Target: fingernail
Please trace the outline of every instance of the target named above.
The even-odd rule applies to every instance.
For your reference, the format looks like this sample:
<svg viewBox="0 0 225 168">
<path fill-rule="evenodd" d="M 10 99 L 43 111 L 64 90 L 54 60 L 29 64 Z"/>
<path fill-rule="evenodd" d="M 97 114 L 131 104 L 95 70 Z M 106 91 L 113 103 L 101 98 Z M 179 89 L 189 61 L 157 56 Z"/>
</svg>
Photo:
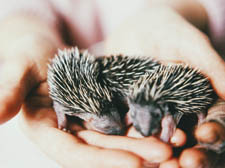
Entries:
<svg viewBox="0 0 225 168">
<path fill-rule="evenodd" d="M 143 167 L 141 168 L 157 168 L 159 165 L 159 163 L 155 163 L 146 161 L 143 162 Z"/>
<path fill-rule="evenodd" d="M 171 137 L 170 142 L 173 146 L 178 147 L 179 146 L 183 146 L 186 142 L 186 135 L 182 130 L 178 129 L 177 129 L 173 136 Z"/>
<path fill-rule="evenodd" d="M 173 136 L 170 141 L 172 144 L 176 145 L 177 139 L 177 137 L 175 136 Z"/>
</svg>

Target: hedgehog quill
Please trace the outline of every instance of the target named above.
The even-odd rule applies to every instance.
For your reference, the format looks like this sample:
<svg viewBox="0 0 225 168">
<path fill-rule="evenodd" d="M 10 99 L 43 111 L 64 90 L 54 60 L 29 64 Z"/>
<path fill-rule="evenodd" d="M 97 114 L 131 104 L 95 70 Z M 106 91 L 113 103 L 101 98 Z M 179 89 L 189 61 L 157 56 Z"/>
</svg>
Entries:
<svg viewBox="0 0 225 168">
<path fill-rule="evenodd" d="M 110 89 L 120 97 L 122 97 L 122 102 L 123 100 L 127 95 L 129 87 L 143 75 L 146 73 L 152 73 L 160 64 L 155 60 L 151 58 L 147 57 L 140 57 L 117 55 L 116 56 L 112 55 L 113 56 L 105 57 L 100 57 L 96 60 L 99 64 L 101 70 L 99 76 L 99 80 L 102 85 L 109 86 Z"/>
<path fill-rule="evenodd" d="M 81 52 L 76 47 L 71 49 L 66 49 L 63 51 L 59 50 L 58 55 L 56 55 L 49 65 L 48 73 L 48 77 L 49 93 L 53 101 L 53 106 L 57 116 L 58 124 L 58 128 L 66 130 L 67 128 L 67 122 L 66 115 L 78 117 L 86 121 L 96 130 L 103 133 L 108 134 L 121 134 L 123 131 L 123 126 L 119 110 L 116 102 L 115 104 L 113 95 L 107 86 L 103 86 L 98 83 L 97 79 L 99 72 L 99 64 L 95 60 L 94 56 L 90 55 L 87 51 Z"/>
<path fill-rule="evenodd" d="M 206 114 L 209 107 L 213 104 L 217 97 L 208 79 L 201 74 L 198 70 L 190 68 L 191 67 L 180 65 L 171 65 L 167 66 L 161 65 L 151 74 L 147 74 L 141 77 L 130 89 L 128 98 L 129 112 L 131 118 L 134 126 L 143 136 L 155 135 L 161 132 L 160 137 L 164 142 L 168 142 L 175 130 L 178 123 L 183 114 L 193 113 L 197 114 L 199 122 L 203 120 Z"/>
</svg>

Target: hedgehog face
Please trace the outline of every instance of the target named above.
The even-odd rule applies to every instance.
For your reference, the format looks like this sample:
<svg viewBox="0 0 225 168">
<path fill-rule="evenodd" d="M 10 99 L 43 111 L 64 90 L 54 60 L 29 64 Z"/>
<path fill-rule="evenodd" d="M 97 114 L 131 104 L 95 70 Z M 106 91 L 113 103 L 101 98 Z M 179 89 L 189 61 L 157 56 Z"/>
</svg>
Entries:
<svg viewBox="0 0 225 168">
<path fill-rule="evenodd" d="M 83 119 L 88 122 L 91 127 L 95 130 L 101 132 L 105 134 L 116 135 L 120 135 L 124 133 L 124 128 L 121 119 L 120 115 L 117 109 L 112 107 L 113 108 L 109 108 L 107 112 L 105 112 L 100 115 L 89 113 L 87 113 L 79 114 L 78 118 L 79 117 Z"/>
<path fill-rule="evenodd" d="M 101 116 L 96 116 L 94 120 L 92 122 L 93 125 L 97 130 L 106 134 L 116 135 L 120 135 L 123 134 L 124 130 L 120 115 L 117 109 L 115 108 L 110 108 L 108 112 L 109 113 L 105 113 Z"/>
<path fill-rule="evenodd" d="M 134 126 L 143 136 L 147 136 L 154 135 L 158 133 L 159 133 L 161 126 L 161 121 L 163 117 L 163 112 L 161 108 L 158 105 L 151 103 L 144 105 L 133 103 L 130 102 L 129 105 L 129 114 L 132 120 Z"/>
</svg>

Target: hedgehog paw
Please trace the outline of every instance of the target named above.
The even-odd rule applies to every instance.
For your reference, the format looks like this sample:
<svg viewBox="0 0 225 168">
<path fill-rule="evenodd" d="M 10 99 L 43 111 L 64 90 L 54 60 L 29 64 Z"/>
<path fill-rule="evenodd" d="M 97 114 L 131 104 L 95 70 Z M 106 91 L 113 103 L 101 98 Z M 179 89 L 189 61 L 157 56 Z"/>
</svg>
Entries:
<svg viewBox="0 0 225 168">
<path fill-rule="evenodd" d="M 72 132 L 67 128 L 63 126 L 59 125 L 58 128 L 59 129 L 65 132 L 70 133 Z"/>
<path fill-rule="evenodd" d="M 176 129 L 176 124 L 174 120 L 172 115 L 167 115 L 162 119 L 161 126 L 162 130 L 160 135 L 160 139 L 164 142 L 168 143 L 170 140 L 170 139 L 173 135 Z"/>
</svg>

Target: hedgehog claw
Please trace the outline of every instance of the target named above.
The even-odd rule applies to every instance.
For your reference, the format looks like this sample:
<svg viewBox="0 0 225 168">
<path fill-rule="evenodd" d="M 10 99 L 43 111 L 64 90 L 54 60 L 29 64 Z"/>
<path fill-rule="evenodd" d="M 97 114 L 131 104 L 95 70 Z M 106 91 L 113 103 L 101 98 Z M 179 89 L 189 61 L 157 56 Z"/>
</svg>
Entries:
<svg viewBox="0 0 225 168">
<path fill-rule="evenodd" d="M 58 128 L 61 130 L 68 133 L 72 133 L 71 132 L 69 129 L 65 128 L 60 128 L 62 129 Z"/>
<path fill-rule="evenodd" d="M 70 133 L 72 132 L 67 128 L 65 127 L 66 126 L 58 125 L 58 129 L 59 129 L 65 132 Z"/>
</svg>

